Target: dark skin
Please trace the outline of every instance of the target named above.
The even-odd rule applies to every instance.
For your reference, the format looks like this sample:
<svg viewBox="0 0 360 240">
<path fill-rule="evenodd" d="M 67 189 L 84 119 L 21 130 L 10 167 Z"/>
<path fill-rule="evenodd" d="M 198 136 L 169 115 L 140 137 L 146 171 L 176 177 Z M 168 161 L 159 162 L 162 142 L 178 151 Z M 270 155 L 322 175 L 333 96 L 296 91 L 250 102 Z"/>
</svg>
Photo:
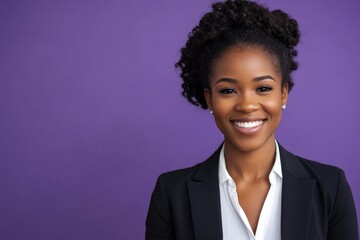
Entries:
<svg viewBox="0 0 360 240">
<path fill-rule="evenodd" d="M 213 111 L 215 122 L 224 136 L 226 168 L 236 185 L 239 203 L 246 215 L 253 232 L 255 233 L 263 205 L 270 187 L 269 175 L 275 160 L 275 132 L 279 124 L 282 113 L 281 106 L 287 102 L 288 88 L 281 85 L 281 75 L 275 63 L 276 59 L 260 47 L 254 46 L 244 46 L 227 49 L 214 63 L 212 73 L 209 79 L 210 89 L 205 89 L 204 93 L 209 109 Z"/>
</svg>

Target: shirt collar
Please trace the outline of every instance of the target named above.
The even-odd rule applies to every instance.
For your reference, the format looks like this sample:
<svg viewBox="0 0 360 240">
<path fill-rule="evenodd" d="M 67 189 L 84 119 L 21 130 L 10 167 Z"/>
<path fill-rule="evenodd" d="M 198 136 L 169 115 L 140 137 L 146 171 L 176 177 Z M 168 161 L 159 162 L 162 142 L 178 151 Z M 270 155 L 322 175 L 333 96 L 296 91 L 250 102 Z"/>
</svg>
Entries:
<svg viewBox="0 0 360 240">
<path fill-rule="evenodd" d="M 275 139 L 276 150 L 275 161 L 271 172 L 273 172 L 277 174 L 280 178 L 283 178 L 282 171 L 281 160 L 280 155 L 279 146 L 276 140 Z"/>
<path fill-rule="evenodd" d="M 219 183 L 221 184 L 231 179 L 231 177 L 228 172 L 226 168 L 225 158 L 224 153 L 224 147 L 225 143 L 224 143 L 221 150 L 219 158 Z"/>
<path fill-rule="evenodd" d="M 218 172 L 219 178 L 219 183 L 221 184 L 231 179 L 232 179 L 227 170 L 226 167 L 224 152 L 224 147 L 225 143 L 224 143 L 221 150 L 219 158 L 219 174 Z M 275 139 L 276 150 L 275 157 L 275 161 L 272 169 L 269 175 L 270 183 L 274 183 L 272 175 L 277 174 L 281 179 L 283 178 L 282 171 L 280 155 L 279 148 L 277 141 Z"/>
</svg>

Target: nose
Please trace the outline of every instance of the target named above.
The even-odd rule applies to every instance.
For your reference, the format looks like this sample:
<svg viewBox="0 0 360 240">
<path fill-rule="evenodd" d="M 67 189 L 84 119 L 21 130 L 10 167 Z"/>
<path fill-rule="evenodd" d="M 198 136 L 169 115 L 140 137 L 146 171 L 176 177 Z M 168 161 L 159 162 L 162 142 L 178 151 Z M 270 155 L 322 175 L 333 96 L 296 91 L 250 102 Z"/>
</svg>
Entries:
<svg viewBox="0 0 360 240">
<path fill-rule="evenodd" d="M 249 113 L 258 110 L 259 106 L 258 101 L 257 103 L 256 97 L 252 96 L 252 94 L 251 93 L 247 93 L 238 97 L 238 98 L 237 102 L 235 106 L 235 110 L 240 112 L 247 113 Z"/>
</svg>

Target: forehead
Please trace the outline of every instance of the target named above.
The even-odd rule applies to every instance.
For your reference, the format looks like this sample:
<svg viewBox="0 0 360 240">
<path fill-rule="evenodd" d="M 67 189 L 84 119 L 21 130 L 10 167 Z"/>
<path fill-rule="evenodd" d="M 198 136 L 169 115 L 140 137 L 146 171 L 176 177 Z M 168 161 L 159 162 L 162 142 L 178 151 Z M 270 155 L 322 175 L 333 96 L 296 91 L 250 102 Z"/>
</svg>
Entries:
<svg viewBox="0 0 360 240">
<path fill-rule="evenodd" d="M 214 78 L 222 77 L 226 75 L 238 76 L 245 77 L 257 77 L 254 75 L 266 75 L 270 74 L 277 78 L 280 76 L 280 72 L 278 70 L 276 58 L 261 47 L 253 46 L 235 46 L 237 47 L 232 47 L 224 51 L 218 58 L 214 60 L 211 71 L 210 80 Z"/>
</svg>

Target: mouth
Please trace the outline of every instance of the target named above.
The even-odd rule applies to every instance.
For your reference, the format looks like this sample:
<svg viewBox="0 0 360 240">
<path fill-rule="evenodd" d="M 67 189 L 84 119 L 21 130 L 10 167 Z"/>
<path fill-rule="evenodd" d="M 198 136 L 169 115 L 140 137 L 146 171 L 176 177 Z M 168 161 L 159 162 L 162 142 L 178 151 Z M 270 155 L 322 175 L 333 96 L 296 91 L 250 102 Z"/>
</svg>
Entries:
<svg viewBox="0 0 360 240">
<path fill-rule="evenodd" d="M 236 121 L 232 121 L 237 127 L 242 128 L 254 128 L 259 126 L 263 124 L 264 122 L 264 120 L 260 120 L 256 121 L 252 121 L 244 122 Z"/>
<path fill-rule="evenodd" d="M 243 134 L 248 135 L 253 134 L 259 131 L 265 122 L 267 120 L 265 119 L 261 120 L 257 120 L 245 121 L 233 120 L 231 121 L 237 130 L 239 132 Z"/>
</svg>

